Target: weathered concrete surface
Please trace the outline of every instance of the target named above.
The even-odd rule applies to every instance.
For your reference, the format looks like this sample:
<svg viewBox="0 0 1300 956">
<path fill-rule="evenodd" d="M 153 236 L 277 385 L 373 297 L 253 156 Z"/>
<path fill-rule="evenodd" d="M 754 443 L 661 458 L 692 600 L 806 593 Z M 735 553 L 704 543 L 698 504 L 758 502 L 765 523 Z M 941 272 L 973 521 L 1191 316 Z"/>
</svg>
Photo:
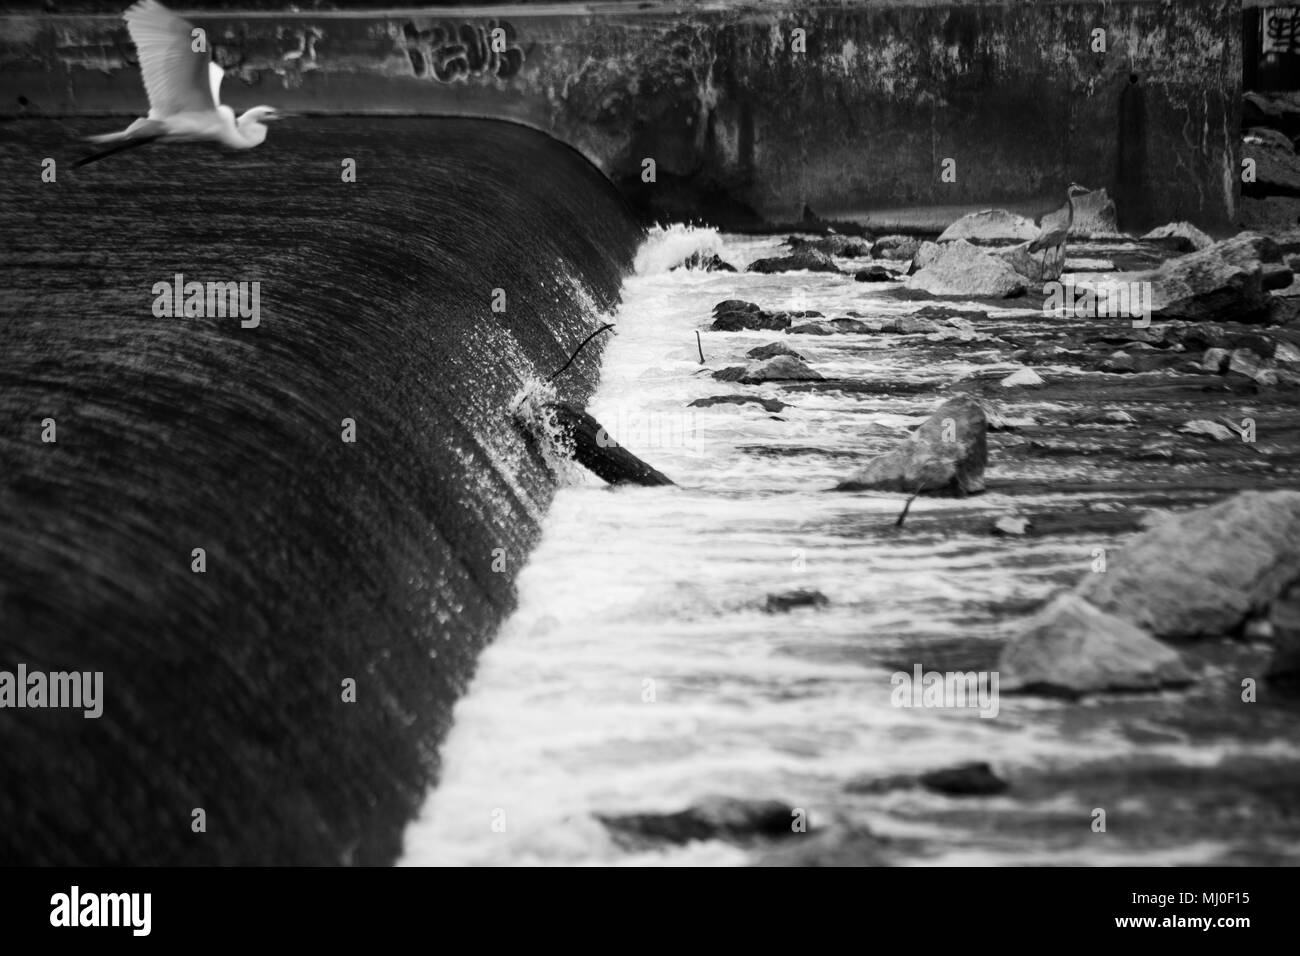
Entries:
<svg viewBox="0 0 1300 956">
<path fill-rule="evenodd" d="M 824 219 L 870 221 L 873 211 L 909 207 L 975 208 L 1051 209 L 1070 180 L 1107 188 L 1120 207 L 1121 227 L 1135 229 L 1183 219 L 1214 231 L 1234 220 L 1237 206 L 1241 83 L 1241 14 L 1233 0 L 1129 0 L 1113 3 L 862 1 L 846 4 L 766 3 L 759 9 L 725 5 L 577 4 L 439 8 L 420 11 L 189 14 L 212 37 L 215 59 L 228 69 L 226 97 L 237 109 L 262 102 L 303 110 L 496 116 L 540 128 L 581 150 L 648 214 L 680 218 L 702 215 L 733 228 L 799 220 L 807 210 Z M 139 113 L 145 104 L 125 27 L 115 15 L 0 16 L 0 111 L 76 115 Z M 656 182 L 642 181 L 643 160 L 656 160 Z M 1107 53 L 1094 52 L 1092 30 L 1104 30 Z M 955 161 L 955 182 L 943 179 L 944 159 Z M 804 30 L 806 52 L 795 52 L 796 30 Z M 490 48 L 494 29 L 500 29 L 503 49 Z"/>
</svg>

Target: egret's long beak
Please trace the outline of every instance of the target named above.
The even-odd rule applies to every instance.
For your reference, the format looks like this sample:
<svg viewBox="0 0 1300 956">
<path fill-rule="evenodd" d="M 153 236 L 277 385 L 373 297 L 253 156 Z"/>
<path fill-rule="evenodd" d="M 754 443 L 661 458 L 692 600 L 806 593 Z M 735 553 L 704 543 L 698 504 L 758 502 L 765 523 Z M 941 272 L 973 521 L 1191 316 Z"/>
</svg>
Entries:
<svg viewBox="0 0 1300 956">
<path fill-rule="evenodd" d="M 273 114 L 269 114 L 265 119 L 272 120 L 278 120 L 298 118 L 302 116 L 302 114 L 277 109 Z"/>
</svg>

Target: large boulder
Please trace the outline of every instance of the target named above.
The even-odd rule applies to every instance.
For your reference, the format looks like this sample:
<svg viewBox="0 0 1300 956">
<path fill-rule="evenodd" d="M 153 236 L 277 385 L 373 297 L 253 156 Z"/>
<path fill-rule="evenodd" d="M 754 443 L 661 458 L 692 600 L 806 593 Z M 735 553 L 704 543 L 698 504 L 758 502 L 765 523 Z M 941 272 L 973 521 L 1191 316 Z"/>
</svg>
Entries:
<svg viewBox="0 0 1300 956">
<path fill-rule="evenodd" d="M 1038 235 L 1038 228 L 1030 219 L 1002 209 L 990 209 L 969 214 L 952 223 L 938 238 L 939 243 L 961 239 L 976 243 L 1021 242 L 1031 240 Z"/>
<path fill-rule="evenodd" d="M 1106 572 L 1090 575 L 1077 592 L 1099 608 L 1167 640 L 1187 640 L 1233 634 L 1249 616 L 1260 613 L 1300 577 L 1300 491 L 1247 491 L 1210 507 L 1163 517 L 1108 558 Z"/>
<path fill-rule="evenodd" d="M 1214 240 L 1195 226 L 1187 222 L 1180 221 L 1170 223 L 1153 229 L 1140 238 L 1145 241 L 1157 242 L 1183 253 L 1201 250 L 1213 245 Z"/>
<path fill-rule="evenodd" d="M 971 396 L 961 395 L 943 403 L 901 446 L 870 461 L 861 469 L 834 489 L 839 491 L 876 490 L 923 494 L 931 496 L 962 496 L 981 492 L 985 489 L 984 471 L 987 461 L 986 420 L 982 405 Z"/>
<path fill-rule="evenodd" d="M 807 247 L 800 247 L 787 256 L 761 259 L 751 263 L 745 271 L 767 274 L 801 270 L 815 272 L 839 273 L 840 270 L 826 254 L 815 249 Z"/>
<path fill-rule="evenodd" d="M 1076 197 L 1073 199 L 1074 211 L 1073 219 L 1069 232 L 1069 237 L 1112 236 L 1118 233 L 1117 212 L 1115 204 L 1102 187 Z"/>
<path fill-rule="evenodd" d="M 1243 137 L 1243 159 L 1255 160 L 1254 182 L 1243 182 L 1243 193 L 1257 197 L 1277 195 L 1288 196 L 1300 196 L 1300 158 L 1296 154 L 1290 139 L 1278 132 L 1267 129 L 1250 129 Z"/>
<path fill-rule="evenodd" d="M 1242 228 L 1272 234 L 1295 229 L 1300 222 L 1300 198 L 1283 196 L 1253 197 L 1243 193 L 1238 208 L 1238 225 Z"/>
<path fill-rule="evenodd" d="M 1128 621 L 1102 611 L 1075 593 L 1062 593 L 1037 613 L 1020 633 L 1004 647 L 997 666 L 1001 689 L 1075 696 L 1088 693 L 1112 691 L 1140 691 L 1187 684 L 1192 680 L 1178 653 Z"/>
<path fill-rule="evenodd" d="M 916 270 L 906 281 L 906 287 L 934 295 L 991 298 L 1004 298 L 1023 294 L 1026 289 L 1026 280 L 1003 261 L 964 240 L 959 239 L 943 245 L 928 243 L 918 250 L 914 262 Z"/>
<path fill-rule="evenodd" d="M 1033 287 L 1045 282 L 1058 280 L 1062 274 L 1066 258 L 1064 247 L 1059 253 L 1054 249 L 1041 250 L 1035 254 L 1029 251 L 1030 242 L 1023 242 L 1013 246 L 989 250 L 990 255 L 1004 263 L 1021 276 Z"/>
<path fill-rule="evenodd" d="M 1277 249 L 1266 237 L 1247 232 L 1197 251 L 1167 261 L 1154 270 L 1125 274 L 1127 282 L 1150 282 L 1152 317 L 1158 320 L 1181 319 L 1195 321 L 1219 319 L 1234 319 L 1238 321 L 1262 321 L 1267 318 L 1270 297 L 1263 287 L 1262 260 L 1277 259 Z"/>
</svg>

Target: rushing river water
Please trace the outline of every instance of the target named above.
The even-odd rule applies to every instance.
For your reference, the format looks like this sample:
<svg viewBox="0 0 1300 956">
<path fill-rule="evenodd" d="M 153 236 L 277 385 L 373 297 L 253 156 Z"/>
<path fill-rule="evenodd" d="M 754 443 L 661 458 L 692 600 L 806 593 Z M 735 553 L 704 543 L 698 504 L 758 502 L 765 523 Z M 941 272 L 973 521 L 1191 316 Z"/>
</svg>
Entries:
<svg viewBox="0 0 1300 956">
<path fill-rule="evenodd" d="M 1107 469 L 1088 459 L 993 461 L 988 494 L 965 500 L 917 499 L 905 530 L 893 528 L 903 496 L 827 492 L 866 457 L 894 442 L 935 407 L 937 389 L 965 376 L 1016 369 L 989 346 L 943 351 L 920 336 L 702 332 L 703 365 L 693 333 L 707 328 L 713 303 L 739 297 L 772 309 L 816 309 L 831 317 L 853 309 L 875 316 L 912 311 L 917 306 L 838 275 L 666 272 L 684 241 L 717 248 L 735 266 L 778 253 L 779 240 L 683 234 L 653 236 L 638 258 L 590 409 L 615 437 L 678 482 L 674 488 L 609 488 L 592 479 L 562 488 L 544 524 L 542 540 L 519 577 L 519 607 L 483 656 L 444 749 L 443 778 L 405 839 L 407 864 L 729 864 L 826 858 L 846 851 L 854 862 L 1193 863 L 1300 857 L 1295 816 L 1269 834 L 1281 798 L 1233 778 L 1295 772 L 1295 714 L 1286 710 L 1235 716 L 1221 694 L 1191 691 L 1073 703 L 1002 694 L 997 714 L 892 706 L 891 674 L 914 669 L 987 669 L 1030 609 L 1089 570 L 1093 547 L 1118 543 L 1105 519 L 1130 509 L 1115 488 L 1155 471 L 1139 464 Z M 629 846 L 613 837 L 600 817 L 676 811 L 711 795 L 783 801 L 806 811 L 817 845 L 714 840 Z M 1007 795 L 959 799 L 915 789 L 874 793 L 852 782 L 934 769 L 973 760 L 986 761 L 1013 785 Z M 745 351 L 775 339 L 793 345 L 832 386 L 738 386 L 714 380 L 709 372 L 745 362 Z M 991 517 L 1012 511 L 1084 514 L 1072 533 L 1014 540 L 988 535 Z M 827 603 L 768 614 L 767 597 L 802 589 L 820 591 Z M 777 399 L 789 406 L 772 412 L 754 403 L 688 407 L 692 400 L 737 393 Z M 1022 308 L 990 311 L 989 322 L 1004 329 L 1030 327 L 1042 314 Z M 1048 419 L 1064 405 L 1038 399 L 1014 412 Z M 1110 832 L 1093 832 L 1090 813 L 1110 807 Z M 1241 666 L 1240 655 L 1203 661 L 1208 672 Z M 1204 492 L 1189 478 L 1173 498 L 1193 502 Z M 845 388 L 862 381 L 895 384 L 893 389 Z"/>
</svg>

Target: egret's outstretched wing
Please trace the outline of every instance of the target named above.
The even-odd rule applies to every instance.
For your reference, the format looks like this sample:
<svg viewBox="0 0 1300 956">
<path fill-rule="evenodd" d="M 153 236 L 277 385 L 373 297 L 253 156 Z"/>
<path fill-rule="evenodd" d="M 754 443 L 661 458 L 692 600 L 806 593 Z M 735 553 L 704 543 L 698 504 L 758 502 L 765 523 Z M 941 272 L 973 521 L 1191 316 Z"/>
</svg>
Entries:
<svg viewBox="0 0 1300 956">
<path fill-rule="evenodd" d="M 155 0 L 140 0 L 123 15 L 136 48 L 146 90 L 150 103 L 150 118 L 160 118 L 187 111 L 210 111 L 216 108 L 213 85 L 213 75 L 209 72 L 210 56 L 205 47 L 204 52 L 194 52 L 193 25 L 169 11 Z"/>
<path fill-rule="evenodd" d="M 219 90 L 225 75 L 224 69 L 215 62 L 209 62 L 209 74 L 213 104 L 215 106 L 220 106 Z"/>
</svg>

